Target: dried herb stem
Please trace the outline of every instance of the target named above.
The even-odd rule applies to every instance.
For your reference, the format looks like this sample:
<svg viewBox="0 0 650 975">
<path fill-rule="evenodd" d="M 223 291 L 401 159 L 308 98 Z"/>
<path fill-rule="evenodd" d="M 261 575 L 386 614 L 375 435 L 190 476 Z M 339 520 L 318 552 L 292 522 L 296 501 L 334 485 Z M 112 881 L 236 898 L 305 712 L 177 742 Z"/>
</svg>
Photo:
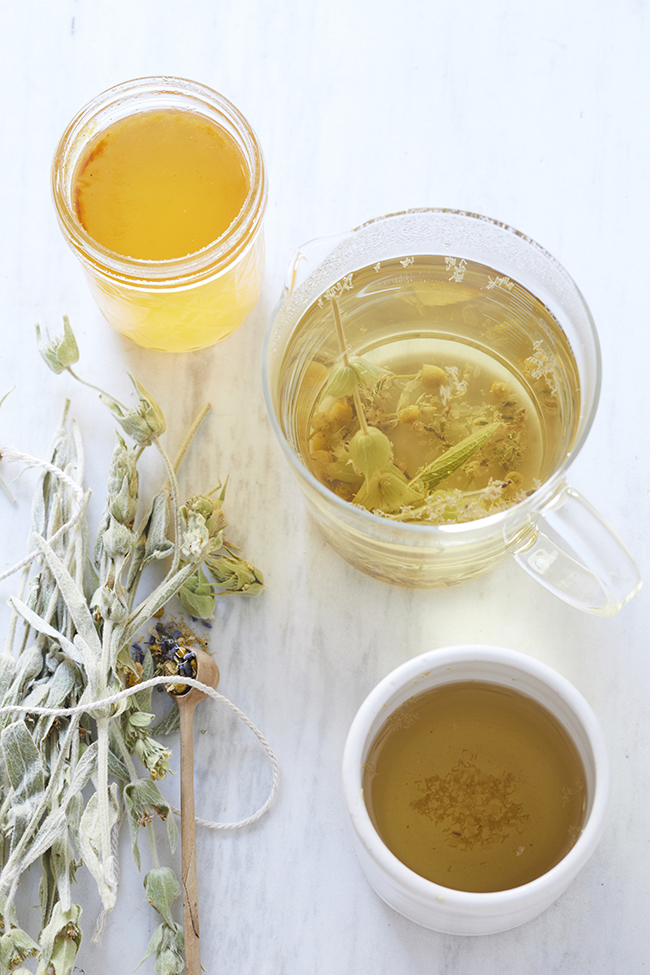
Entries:
<svg viewBox="0 0 650 975">
<path fill-rule="evenodd" d="M 16 636 L 16 630 L 19 617 L 15 610 L 12 608 L 3 652 L 8 656 L 13 656 L 13 652 Z M 30 569 L 29 564 L 22 569 L 17 594 L 22 601 L 29 577 Z M 25 640 L 27 635 L 25 632 L 24 638 Z"/>
<path fill-rule="evenodd" d="M 171 488 L 171 495 L 172 515 L 174 527 L 174 550 L 171 564 L 166 577 L 165 581 L 168 581 L 177 571 L 181 560 L 180 543 L 182 530 L 180 512 L 179 499 L 179 490 L 175 467 L 171 462 L 169 457 L 158 437 L 154 437 L 153 442 L 157 448 L 163 460 Z"/>
<path fill-rule="evenodd" d="M 113 862 L 113 856 L 109 804 L 108 756 L 109 748 L 109 717 L 96 717 L 98 746 L 97 761 L 97 773 L 98 785 L 97 792 L 102 859 L 103 877 L 102 902 L 105 909 L 109 909 L 113 906 L 117 891 L 115 880 L 116 874 Z"/>
<path fill-rule="evenodd" d="M 72 377 L 81 384 L 99 393 L 101 397 L 104 394 L 104 390 L 100 387 L 90 381 L 85 379 L 73 370 L 71 366 L 66 367 Z M 127 408 L 122 404 L 121 404 L 120 405 L 123 409 Z"/>
<path fill-rule="evenodd" d="M 153 869 L 159 869 L 160 863 L 156 841 L 154 829 L 151 821 L 147 823 L 147 831 L 150 843 L 152 863 Z"/>
<path fill-rule="evenodd" d="M 207 416 L 211 409 L 211 403 L 206 403 L 201 410 L 193 422 L 174 461 L 173 466 L 174 472 L 178 471 L 187 451 L 200 427 L 204 420 Z"/>
<path fill-rule="evenodd" d="M 353 391 L 353 398 L 357 414 L 362 432 L 367 435 L 369 431 L 369 426 L 367 422 L 364 409 L 361 400 L 358 388 Z"/>
<path fill-rule="evenodd" d="M 332 296 L 331 299 L 332 308 L 340 350 L 345 364 L 349 366 L 349 357 L 341 318 L 336 297 Z"/>
<path fill-rule="evenodd" d="M 345 365 L 349 366 L 350 362 L 344 330 L 337 299 L 335 296 L 331 296 L 331 302 L 333 314 L 340 351 Z M 369 428 L 357 385 L 352 393 L 356 411 L 362 432 L 367 435 Z"/>
</svg>

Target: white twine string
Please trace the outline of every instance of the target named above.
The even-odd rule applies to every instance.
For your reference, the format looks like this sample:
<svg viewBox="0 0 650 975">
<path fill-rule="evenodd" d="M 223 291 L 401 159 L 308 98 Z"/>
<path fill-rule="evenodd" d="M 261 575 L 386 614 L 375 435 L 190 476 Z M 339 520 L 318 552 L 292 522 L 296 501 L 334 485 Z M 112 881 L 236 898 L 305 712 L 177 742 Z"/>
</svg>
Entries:
<svg viewBox="0 0 650 975">
<path fill-rule="evenodd" d="M 195 687 L 214 699 L 227 705 L 247 726 L 255 735 L 263 746 L 271 763 L 273 780 L 269 796 L 263 805 L 252 815 L 240 821 L 234 822 L 211 822 L 195 816 L 195 822 L 204 827 L 216 830 L 232 830 L 244 827 L 253 823 L 266 813 L 275 799 L 279 786 L 279 763 L 268 741 L 250 719 L 232 702 L 213 688 L 193 678 L 176 676 L 157 676 L 134 685 L 103 699 L 67 708 L 51 708 L 40 706 L 18 705 L 6 705 L 0 709 L 0 715 L 13 713 L 42 715 L 57 717 L 71 716 L 103 708 L 117 703 L 139 692 L 158 685 L 182 683 Z M 175 815 L 180 816 L 179 809 L 171 807 Z"/>
<path fill-rule="evenodd" d="M 62 481 L 73 491 L 77 504 L 77 509 L 69 521 L 59 528 L 49 541 L 51 545 L 55 543 L 57 539 L 75 525 L 82 513 L 83 507 L 84 491 L 72 478 L 61 469 L 48 462 L 24 453 L 11 446 L 0 447 L 0 459 L 19 462 L 28 467 L 39 467 L 52 474 Z M 28 565 L 41 554 L 37 549 L 9 569 L 0 574 L 1 581 Z"/>
</svg>

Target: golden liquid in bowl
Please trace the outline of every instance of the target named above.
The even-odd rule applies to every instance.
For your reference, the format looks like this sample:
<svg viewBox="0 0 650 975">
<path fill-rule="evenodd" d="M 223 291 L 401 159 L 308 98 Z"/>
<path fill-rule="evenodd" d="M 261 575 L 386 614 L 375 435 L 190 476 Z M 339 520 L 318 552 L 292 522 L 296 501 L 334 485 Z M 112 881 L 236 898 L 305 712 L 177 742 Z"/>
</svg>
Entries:
<svg viewBox="0 0 650 975">
<path fill-rule="evenodd" d="M 546 873 L 569 852 L 583 828 L 587 798 L 585 769 L 574 742 L 557 718 L 538 702 L 509 687 L 482 681 L 458 681 L 439 686 L 410 699 L 390 715 L 370 746 L 363 772 L 364 797 L 372 822 L 384 843 L 407 867 L 427 879 L 448 888 L 474 892 L 498 891 L 521 886 Z"/>
</svg>

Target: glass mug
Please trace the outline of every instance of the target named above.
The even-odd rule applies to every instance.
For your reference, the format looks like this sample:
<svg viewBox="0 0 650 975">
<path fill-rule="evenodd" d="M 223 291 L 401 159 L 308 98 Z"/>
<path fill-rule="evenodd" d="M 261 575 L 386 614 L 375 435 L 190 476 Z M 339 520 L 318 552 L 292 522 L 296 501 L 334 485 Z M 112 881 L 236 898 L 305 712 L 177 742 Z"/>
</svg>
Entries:
<svg viewBox="0 0 650 975">
<path fill-rule="evenodd" d="M 172 77 L 147 77 L 123 83 L 101 94 L 79 111 L 62 136 L 52 162 L 52 189 L 56 213 L 65 238 L 82 265 L 92 293 L 102 313 L 116 330 L 142 347 L 171 352 L 184 352 L 208 347 L 237 329 L 259 298 L 264 269 L 263 219 L 267 198 L 267 182 L 261 147 L 247 120 L 224 96 L 197 82 Z M 177 113 L 213 132 L 237 155 L 248 184 L 240 211 L 215 240 L 184 256 L 161 259 L 123 256 L 94 239 L 79 218 L 78 179 L 112 125 L 141 120 L 147 114 Z M 197 174 L 196 186 L 211 185 L 220 175 L 218 158 L 213 156 Z"/>
<path fill-rule="evenodd" d="M 333 548 L 360 571 L 393 584 L 423 588 L 449 586 L 488 571 L 510 555 L 538 582 L 576 608 L 599 615 L 615 614 L 638 590 L 642 582 L 632 558 L 611 528 L 565 478 L 569 467 L 586 440 L 597 407 L 601 378 L 599 343 L 591 315 L 577 286 L 558 262 L 534 241 L 502 223 L 471 213 L 440 209 L 419 209 L 380 217 L 344 234 L 311 241 L 295 252 L 284 289 L 265 336 L 262 373 L 265 401 L 270 421 L 312 516 Z M 318 311 L 335 294 L 345 321 L 345 341 L 349 354 L 370 356 L 385 343 L 416 343 L 428 335 L 426 318 L 378 324 L 381 316 L 363 315 L 364 301 L 384 301 L 416 278 L 420 264 L 435 255 L 442 263 L 446 288 L 462 287 L 466 269 L 485 265 L 485 289 L 496 315 L 510 314 L 510 328 L 468 316 L 463 326 L 467 344 L 502 362 L 509 358 L 513 341 L 561 366 L 552 435 L 546 437 L 547 464 L 542 483 L 511 507 L 466 522 L 439 524 L 406 523 L 383 517 L 340 498 L 313 475 L 309 463 L 310 416 L 327 378 L 327 368 L 341 355 L 330 314 Z M 522 304 L 523 288 L 542 303 L 548 318 L 520 315 L 511 302 Z"/>
</svg>

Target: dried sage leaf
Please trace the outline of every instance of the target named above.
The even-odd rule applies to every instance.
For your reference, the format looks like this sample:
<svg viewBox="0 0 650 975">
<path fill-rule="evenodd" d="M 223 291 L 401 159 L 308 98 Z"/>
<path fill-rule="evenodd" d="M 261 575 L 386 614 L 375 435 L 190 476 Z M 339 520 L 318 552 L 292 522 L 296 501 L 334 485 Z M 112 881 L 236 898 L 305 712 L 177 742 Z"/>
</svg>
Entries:
<svg viewBox="0 0 650 975">
<path fill-rule="evenodd" d="M 89 800 L 80 821 L 78 833 L 81 854 L 85 864 L 95 880 L 104 905 L 108 908 L 113 906 L 116 894 L 116 879 L 111 858 L 106 864 L 100 857 L 102 846 L 102 834 L 104 830 L 110 831 L 118 821 L 120 812 L 117 787 L 115 783 L 111 783 L 108 788 L 108 823 L 103 822 L 98 793 L 94 793 Z"/>
<path fill-rule="evenodd" d="M 172 852 L 175 848 L 177 837 L 177 831 L 174 818 L 171 813 L 171 808 L 160 792 L 155 782 L 147 779 L 139 779 L 126 785 L 124 791 L 124 802 L 130 829 L 133 855 L 139 870 L 141 865 L 140 851 L 138 845 L 138 837 L 140 828 L 147 825 L 155 814 L 167 822 L 169 840 Z"/>
<path fill-rule="evenodd" d="M 503 425 L 498 421 L 486 425 L 467 437 L 444 453 L 433 462 L 418 473 L 411 483 L 412 485 L 423 484 L 430 492 L 447 477 L 463 466 L 483 446 L 493 437 Z"/>
<path fill-rule="evenodd" d="M 81 942 L 82 936 L 80 925 L 81 908 L 75 904 L 65 908 L 58 902 L 54 908 L 50 922 L 42 930 L 40 938 L 40 945 L 41 953 L 37 975 L 69 975 L 73 965 Z"/>
<path fill-rule="evenodd" d="M 148 901 L 171 927 L 174 923 L 171 914 L 171 906 L 173 902 L 180 895 L 180 886 L 174 873 L 168 868 L 162 867 L 150 870 L 145 876 L 143 881 Z"/>
</svg>

